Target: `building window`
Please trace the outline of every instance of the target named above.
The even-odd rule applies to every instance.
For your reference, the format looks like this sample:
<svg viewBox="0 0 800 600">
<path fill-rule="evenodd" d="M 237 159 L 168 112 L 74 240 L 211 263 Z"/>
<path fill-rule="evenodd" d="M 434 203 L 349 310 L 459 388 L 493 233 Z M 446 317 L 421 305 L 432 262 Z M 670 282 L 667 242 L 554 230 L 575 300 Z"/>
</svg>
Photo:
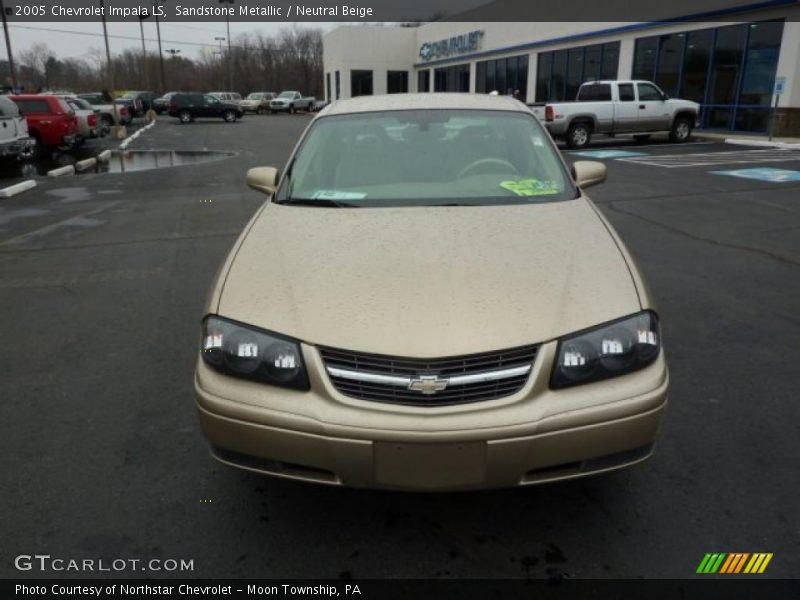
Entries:
<svg viewBox="0 0 800 600">
<path fill-rule="evenodd" d="M 749 24 L 749 36 L 747 48 L 747 58 L 745 63 L 742 87 L 739 99 L 740 104 L 757 105 L 767 105 L 771 103 L 783 29 L 783 22 L 764 22 Z"/>
<path fill-rule="evenodd" d="M 326 73 L 326 99 L 329 103 L 330 102 L 332 98 L 331 91 L 331 77 L 330 73 Z"/>
<path fill-rule="evenodd" d="M 683 57 L 686 33 L 663 36 L 660 39 L 658 56 L 657 60 L 658 70 L 656 75 L 655 82 L 662 90 L 671 96 L 676 96 L 678 92 L 681 68 L 683 64 L 684 57 Z"/>
<path fill-rule="evenodd" d="M 550 86 L 552 71 L 552 66 L 553 52 L 547 52 L 539 55 L 538 60 L 536 87 L 535 98 L 537 102 L 545 102 L 551 97 Z"/>
<path fill-rule="evenodd" d="M 418 92 L 430 92 L 430 69 L 426 69 L 418 71 L 418 87 L 417 85 Z"/>
<path fill-rule="evenodd" d="M 373 91 L 373 72 L 370 70 L 351 70 L 351 97 L 366 95 L 372 95 Z"/>
<path fill-rule="evenodd" d="M 602 45 L 601 71 L 600 75 L 600 79 L 609 80 L 617 79 L 618 75 L 620 48 L 620 42 L 611 42 Z"/>
<path fill-rule="evenodd" d="M 644 38 L 636 40 L 633 66 L 633 79 L 655 80 L 655 68 L 658 49 L 658 38 L 652 38 Z"/>
<path fill-rule="evenodd" d="M 340 73 L 337 69 L 337 71 L 335 71 L 335 98 L 338 100 L 340 97 L 341 86 L 340 83 Z"/>
<path fill-rule="evenodd" d="M 687 37 L 686 48 L 684 52 L 684 59 L 682 76 L 679 89 L 676 94 L 682 98 L 694 101 L 702 104 L 704 102 L 714 34 L 714 30 L 702 30 L 688 33 Z"/>
<path fill-rule="evenodd" d="M 574 100 L 580 85 L 588 81 L 595 81 L 601 79 L 616 79 L 618 73 L 620 42 L 603 43 L 549 52 L 542 52 L 538 54 L 536 102 Z"/>
<path fill-rule="evenodd" d="M 438 68 L 434 70 L 434 91 L 439 92 L 469 92 L 469 64 L 463 64 L 448 67 Z"/>
<path fill-rule="evenodd" d="M 692 100 L 701 104 L 701 122 L 704 127 L 759 132 L 766 131 L 783 30 L 783 21 L 751 22 L 717 28 L 691 31 L 685 33 L 637 39 L 635 50 L 633 77 L 652 80 L 670 95 Z"/>
<path fill-rule="evenodd" d="M 527 91 L 528 71 L 528 55 L 517 56 L 486 61 L 481 61 L 476 64 L 476 93 L 487 93 L 495 91 L 501 94 L 512 94 L 525 101 Z"/>
<path fill-rule="evenodd" d="M 402 93 L 408 93 L 408 71 L 387 71 L 387 94 Z"/>
</svg>

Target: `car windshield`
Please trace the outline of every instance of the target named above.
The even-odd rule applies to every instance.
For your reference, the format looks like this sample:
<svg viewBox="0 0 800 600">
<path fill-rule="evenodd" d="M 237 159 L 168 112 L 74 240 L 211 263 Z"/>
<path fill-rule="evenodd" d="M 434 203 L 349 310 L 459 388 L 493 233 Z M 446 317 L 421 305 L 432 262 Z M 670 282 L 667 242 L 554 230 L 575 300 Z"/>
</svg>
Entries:
<svg viewBox="0 0 800 600">
<path fill-rule="evenodd" d="M 577 191 L 544 130 L 533 115 L 519 112 L 462 110 L 411 110 L 330 116 L 318 119 L 311 127 L 288 167 L 276 197 L 276 202 L 328 206 L 399 206 L 512 204 L 557 201 L 577 197 Z"/>
<path fill-rule="evenodd" d="M 257 100 L 262 98 L 262 94 L 258 93 L 250 93 L 246 98 L 246 99 L 253 100 Z"/>
</svg>

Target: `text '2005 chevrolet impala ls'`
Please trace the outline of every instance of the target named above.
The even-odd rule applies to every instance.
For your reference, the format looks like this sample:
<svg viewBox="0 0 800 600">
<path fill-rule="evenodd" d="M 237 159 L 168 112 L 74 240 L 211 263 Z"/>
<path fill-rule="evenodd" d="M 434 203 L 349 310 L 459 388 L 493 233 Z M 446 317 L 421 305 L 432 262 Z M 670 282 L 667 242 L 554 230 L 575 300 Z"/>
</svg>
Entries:
<svg viewBox="0 0 800 600">
<path fill-rule="evenodd" d="M 249 170 L 247 184 L 269 196 L 237 240 L 210 291 L 194 383 L 200 422 L 215 457 L 224 463 L 262 473 L 334 485 L 432 491 L 510 487 L 583 476 L 635 464 L 650 456 L 666 404 L 668 376 L 653 299 L 619 237 L 581 189 L 605 180 L 604 164 L 578 161 L 569 171 L 551 140 L 530 110 L 512 98 L 453 94 L 412 94 L 339 100 L 312 119 L 282 174 L 270 166 Z"/>
</svg>

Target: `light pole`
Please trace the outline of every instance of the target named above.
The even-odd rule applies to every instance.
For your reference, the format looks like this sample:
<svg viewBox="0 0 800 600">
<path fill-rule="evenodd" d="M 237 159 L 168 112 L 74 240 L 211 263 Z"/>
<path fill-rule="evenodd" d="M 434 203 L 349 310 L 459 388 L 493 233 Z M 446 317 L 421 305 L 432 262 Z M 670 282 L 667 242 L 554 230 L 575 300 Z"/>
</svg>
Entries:
<svg viewBox="0 0 800 600">
<path fill-rule="evenodd" d="M 233 92 L 234 90 L 233 72 L 232 61 L 231 45 L 230 24 L 230 19 L 228 14 L 226 12 L 226 26 L 227 30 L 228 52 L 228 64 L 230 87 L 229 91 Z M 219 0 L 220 3 L 225 4 L 230 4 L 231 8 L 236 0 Z"/>
<path fill-rule="evenodd" d="M 172 60 L 174 61 L 176 55 L 180 53 L 181 49 L 169 48 L 164 51 L 169 54 L 170 54 Z M 173 75 L 172 75 L 174 78 L 175 69 L 174 64 L 171 68 L 173 69 Z M 166 89 L 165 92 L 163 93 L 166 93 Z"/>
<path fill-rule="evenodd" d="M 224 90 L 225 85 L 224 68 L 222 64 L 223 60 L 224 53 L 222 47 L 222 42 L 226 40 L 226 37 L 215 37 L 214 39 L 219 42 L 219 49 L 218 53 L 220 57 L 220 65 L 222 73 L 221 78 L 221 88 Z"/>
<path fill-rule="evenodd" d="M 143 89 L 148 89 L 147 63 L 147 58 L 145 41 L 143 25 L 144 20 L 150 16 L 148 15 L 146 16 L 139 16 L 140 28 L 141 39 L 142 45 L 142 61 Z"/>
<path fill-rule="evenodd" d="M 2 13 L 2 20 L 5 38 L 10 75 L 12 86 L 12 92 L 16 92 L 17 84 L 16 74 L 14 65 L 12 52 L 6 17 L 5 8 L 2 0 L 0 0 L 0 13 Z"/>
<path fill-rule="evenodd" d="M 161 39 L 160 32 L 160 27 L 159 18 L 157 13 L 156 13 L 155 19 L 156 23 L 158 44 L 159 56 L 160 75 L 161 83 L 161 90 L 162 94 L 166 93 L 165 76 L 163 55 Z M 159 0 L 160 3 L 163 0 Z"/>
<path fill-rule="evenodd" d="M 104 7 L 104 0 L 100 0 L 101 13 L 101 17 L 103 29 L 105 44 L 107 63 L 106 75 L 108 88 L 109 93 L 113 95 L 114 85 L 114 78 L 113 65 L 111 59 L 110 49 L 107 30 Z"/>
</svg>

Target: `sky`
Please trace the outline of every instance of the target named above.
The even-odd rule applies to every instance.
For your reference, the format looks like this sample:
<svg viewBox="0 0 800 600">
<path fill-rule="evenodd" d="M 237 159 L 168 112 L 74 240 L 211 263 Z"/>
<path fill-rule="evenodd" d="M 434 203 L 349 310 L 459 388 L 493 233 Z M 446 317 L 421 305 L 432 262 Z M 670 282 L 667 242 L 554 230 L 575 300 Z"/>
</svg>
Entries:
<svg viewBox="0 0 800 600">
<path fill-rule="evenodd" d="M 98 22 L 47 22 L 9 23 L 9 34 L 12 46 L 12 52 L 15 56 L 38 42 L 46 44 L 59 58 L 87 56 L 92 47 L 104 51 L 102 23 Z M 195 58 L 204 47 L 212 49 L 220 43 L 214 37 L 227 37 L 225 21 L 217 22 L 202 22 L 160 23 L 163 50 L 173 48 L 181 50 L 180 55 Z M 115 54 L 129 48 L 141 51 L 141 34 L 138 22 L 107 22 L 111 54 Z M 260 32 L 265 35 L 277 34 L 280 29 L 294 26 L 285 22 L 230 22 L 232 40 L 242 33 L 253 33 Z M 155 22 L 151 19 L 144 22 L 145 44 L 148 51 L 158 53 Z M 320 28 L 327 31 L 336 27 L 340 23 L 304 23 L 298 26 Z M 0 43 L 0 56 L 7 59 L 5 45 Z M 134 39 L 122 39 L 127 36 Z"/>
</svg>

